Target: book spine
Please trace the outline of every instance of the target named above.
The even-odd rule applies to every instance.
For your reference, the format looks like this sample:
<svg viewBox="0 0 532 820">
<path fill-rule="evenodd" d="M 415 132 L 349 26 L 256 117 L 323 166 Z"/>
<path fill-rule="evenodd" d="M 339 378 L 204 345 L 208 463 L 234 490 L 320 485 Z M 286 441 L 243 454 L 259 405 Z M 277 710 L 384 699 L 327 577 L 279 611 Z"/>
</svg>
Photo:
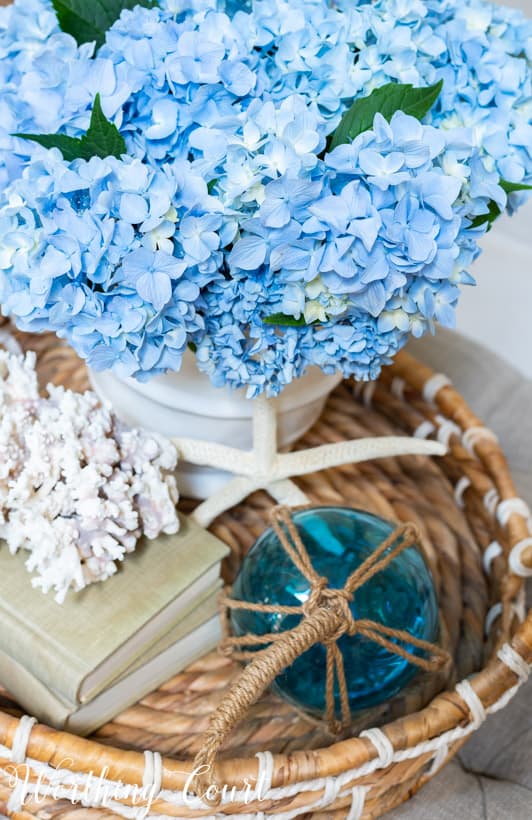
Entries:
<svg viewBox="0 0 532 820">
<path fill-rule="evenodd" d="M 25 668 L 31 676 L 45 686 L 57 691 L 57 669 L 61 669 L 61 695 L 67 703 L 77 704 L 79 690 L 84 673 L 77 667 L 76 659 L 71 657 L 53 640 L 53 636 L 47 634 L 35 625 L 27 622 L 20 614 L 0 603 L 0 617 L 3 621 L 0 636 L 0 651 L 17 663 L 21 668 Z"/>
<path fill-rule="evenodd" d="M 69 718 L 77 709 L 76 705 L 65 701 L 53 693 L 43 683 L 24 667 L 0 649 L 0 684 L 14 696 L 19 704 L 29 714 L 36 717 L 42 722 L 57 729 L 63 729 L 66 725 Z"/>
</svg>

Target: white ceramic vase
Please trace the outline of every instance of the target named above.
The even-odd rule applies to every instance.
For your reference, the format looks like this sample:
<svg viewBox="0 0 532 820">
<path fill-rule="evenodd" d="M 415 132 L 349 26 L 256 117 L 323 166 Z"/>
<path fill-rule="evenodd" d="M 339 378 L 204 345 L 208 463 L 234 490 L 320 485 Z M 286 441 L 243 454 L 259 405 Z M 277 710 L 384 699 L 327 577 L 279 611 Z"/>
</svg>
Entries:
<svg viewBox="0 0 532 820">
<path fill-rule="evenodd" d="M 90 373 L 92 386 L 102 401 L 110 404 L 119 418 L 129 425 L 160 433 L 170 438 L 176 436 L 206 440 L 246 450 L 252 448 L 252 427 L 253 401 L 246 398 L 245 389 L 215 388 L 207 377 L 198 371 L 193 354 L 186 352 L 180 372 L 155 377 L 145 384 L 132 379 L 121 379 L 110 372 Z M 319 418 L 329 394 L 341 380 L 341 374 L 327 375 L 317 368 L 311 368 L 303 377 L 290 384 L 277 399 L 279 448 L 287 447 L 303 435 Z M 179 466 L 178 480 L 180 492 L 185 496 L 200 499 L 207 498 L 219 490 L 231 476 L 219 470 L 184 463 Z"/>
</svg>

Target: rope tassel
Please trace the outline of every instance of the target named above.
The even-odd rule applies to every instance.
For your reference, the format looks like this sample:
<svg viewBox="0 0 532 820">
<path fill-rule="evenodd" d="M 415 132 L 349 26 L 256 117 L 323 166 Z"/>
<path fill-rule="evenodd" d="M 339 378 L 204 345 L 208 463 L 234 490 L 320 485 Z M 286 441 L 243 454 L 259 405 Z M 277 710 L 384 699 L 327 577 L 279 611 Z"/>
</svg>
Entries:
<svg viewBox="0 0 532 820">
<path fill-rule="evenodd" d="M 342 589 L 329 588 L 327 579 L 317 573 L 291 516 L 295 508 L 276 507 L 271 514 L 272 525 L 281 544 L 295 566 L 310 584 L 311 591 L 308 600 L 302 606 L 282 606 L 252 603 L 232 599 L 228 594 L 222 600 L 226 625 L 230 609 L 244 609 L 249 611 L 303 616 L 300 623 L 291 630 L 263 635 L 226 636 L 221 645 L 221 650 L 238 660 L 251 660 L 212 716 L 195 764 L 195 769 L 206 773 L 197 779 L 198 792 L 213 782 L 212 770 L 218 751 L 228 735 L 279 674 L 305 652 L 320 642 L 326 647 L 326 666 L 325 717 L 331 731 L 335 734 L 352 723 L 343 657 L 337 641 L 345 634 L 361 635 L 426 671 L 435 671 L 451 661 L 450 655 L 438 645 L 419 639 L 402 630 L 396 630 L 371 620 L 353 618 L 350 606 L 357 590 L 385 568 L 399 555 L 418 541 L 419 534 L 414 524 L 406 524 L 399 527 L 351 574 Z M 338 683 L 342 719 L 340 723 L 335 718 L 335 683 Z M 400 644 L 407 644 L 425 653 L 425 658 L 415 654 Z M 248 647 L 265 646 L 257 651 L 247 651 Z"/>
</svg>

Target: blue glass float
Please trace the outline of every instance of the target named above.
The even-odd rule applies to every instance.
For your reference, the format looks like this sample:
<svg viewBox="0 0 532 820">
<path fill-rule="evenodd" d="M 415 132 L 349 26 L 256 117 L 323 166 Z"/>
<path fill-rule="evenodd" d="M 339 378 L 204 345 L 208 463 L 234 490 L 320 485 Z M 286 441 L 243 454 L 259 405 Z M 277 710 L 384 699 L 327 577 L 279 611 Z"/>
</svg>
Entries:
<svg viewBox="0 0 532 820">
<path fill-rule="evenodd" d="M 355 619 L 371 619 L 391 628 L 404 630 L 418 638 L 434 643 L 438 633 L 438 607 L 432 576 L 418 547 L 408 547 L 357 591 L 350 608 Z M 369 513 L 346 508 L 318 507 L 294 512 L 293 519 L 313 565 L 319 575 L 327 577 L 331 588 L 342 588 L 349 576 L 395 529 L 394 525 Z M 245 559 L 233 588 L 233 598 L 247 602 L 296 606 L 307 602 L 310 592 L 310 584 L 293 564 L 274 531 L 270 528 L 256 542 Z M 344 635 L 337 643 L 343 654 L 351 711 L 355 712 L 381 703 L 393 697 L 411 680 L 418 670 L 413 664 L 365 637 Z M 275 679 L 274 687 L 280 694 L 299 707 L 315 714 L 323 714 L 325 707 L 326 648 L 318 643 Z M 277 633 L 294 628 L 300 621 L 300 615 L 264 614 L 237 609 L 230 612 L 234 635 Z M 340 712 L 339 693 L 336 687 L 335 695 L 336 709 Z M 418 649 L 405 645 L 409 651 L 420 654 Z"/>
</svg>

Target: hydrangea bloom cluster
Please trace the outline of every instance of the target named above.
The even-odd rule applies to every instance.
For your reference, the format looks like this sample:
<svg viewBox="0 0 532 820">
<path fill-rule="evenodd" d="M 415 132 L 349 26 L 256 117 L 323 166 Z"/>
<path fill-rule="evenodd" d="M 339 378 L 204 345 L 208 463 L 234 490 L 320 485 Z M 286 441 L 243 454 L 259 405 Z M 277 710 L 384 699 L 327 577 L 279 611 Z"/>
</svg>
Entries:
<svg viewBox="0 0 532 820">
<path fill-rule="evenodd" d="M 69 589 L 81 590 L 89 584 L 104 580 L 116 572 L 118 562 L 134 550 L 142 531 L 149 539 L 163 533 L 175 533 L 180 526 L 176 511 L 177 492 L 174 475 L 177 457 L 174 447 L 158 437 L 127 428 L 101 406 L 93 393 L 77 393 L 49 385 L 46 399 L 39 396 L 34 353 L 24 357 L 0 351 L 0 444 L 1 462 L 0 485 L 0 534 L 13 554 L 20 549 L 28 550 L 27 569 L 34 574 L 33 585 L 47 592 L 53 588 L 58 602 L 62 603 Z"/>
<path fill-rule="evenodd" d="M 161 371 L 178 369 L 188 338 L 200 333 L 205 324 L 197 308 L 202 284 L 214 275 L 222 260 L 216 250 L 221 240 L 213 231 L 222 228 L 222 218 L 204 180 L 173 168 L 155 169 L 136 159 L 94 159 L 65 164 L 57 148 L 35 159 L 12 185 L 1 218 L 4 238 L 0 264 L 11 280 L 2 300 L 7 311 L 16 316 L 21 329 L 50 328 L 66 338 L 97 369 L 114 368 L 124 375 L 139 371 L 140 377 L 156 368 Z M 182 257 L 175 256 L 172 238 L 179 221 Z M 211 225 L 212 247 L 204 250 L 209 239 L 206 227 Z"/>
<path fill-rule="evenodd" d="M 411 335 L 421 335 L 437 323 L 452 325 L 461 285 L 473 282 L 468 271 L 486 226 L 474 227 L 490 209 L 515 209 L 527 194 L 506 192 L 499 182 L 526 183 L 532 179 L 532 26 L 521 14 L 474 0 L 255 0 L 249 10 L 227 15 L 214 0 L 160 0 L 159 7 L 123 11 L 97 52 L 60 32 L 48 0 L 21 0 L 0 12 L 0 76 L 8 91 L 1 103 L 0 170 L 8 184 L 0 203 L 0 300 L 23 329 L 52 329 L 69 340 L 92 367 L 144 379 L 178 367 L 188 344 L 215 385 L 247 386 L 250 395 L 275 394 L 312 365 L 372 379 Z M 330 149 L 329 139 L 353 101 L 390 82 L 432 85 L 443 79 L 443 89 L 436 105 L 421 121 L 398 110 L 388 123 L 380 114 L 353 142 Z M 59 153 L 8 135 L 14 131 L 84 134 L 97 92 L 105 112 L 125 137 L 128 157 L 65 162 Z"/>
</svg>

